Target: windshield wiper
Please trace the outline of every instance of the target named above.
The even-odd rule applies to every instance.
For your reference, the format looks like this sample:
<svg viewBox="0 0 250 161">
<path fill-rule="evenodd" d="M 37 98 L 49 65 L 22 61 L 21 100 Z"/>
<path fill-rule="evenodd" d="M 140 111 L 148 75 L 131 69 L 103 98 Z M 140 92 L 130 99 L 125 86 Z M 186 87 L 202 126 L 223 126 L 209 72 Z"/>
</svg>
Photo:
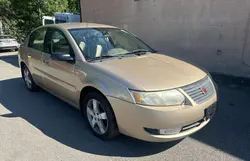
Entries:
<svg viewBox="0 0 250 161">
<path fill-rule="evenodd" d="M 127 55 L 134 54 L 139 56 L 147 53 L 148 52 L 150 52 L 148 50 L 144 49 L 137 49 L 135 50 L 134 50 L 130 52 L 129 52 L 122 55 Z"/>
<path fill-rule="evenodd" d="M 105 59 L 106 58 L 110 58 L 115 56 L 107 55 L 103 55 L 101 56 L 100 56 L 88 59 L 88 63 L 89 62 L 96 60 L 102 60 L 104 58 Z"/>
<path fill-rule="evenodd" d="M 88 59 L 88 63 L 89 62 L 97 60 L 102 60 L 104 58 L 108 58 L 121 56 L 134 54 L 138 56 L 140 56 L 146 54 L 147 52 L 151 52 L 145 49 L 137 49 L 135 50 L 134 50 L 130 52 L 120 55 L 113 55 L 115 56 L 107 55 L 103 55 L 96 57 Z"/>
</svg>

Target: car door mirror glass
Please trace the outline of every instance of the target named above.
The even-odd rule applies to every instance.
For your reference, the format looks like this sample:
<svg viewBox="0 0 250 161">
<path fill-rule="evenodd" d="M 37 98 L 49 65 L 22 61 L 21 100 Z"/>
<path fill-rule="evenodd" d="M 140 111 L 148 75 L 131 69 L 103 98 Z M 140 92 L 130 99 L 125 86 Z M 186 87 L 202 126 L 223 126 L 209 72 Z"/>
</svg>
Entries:
<svg viewBox="0 0 250 161">
<path fill-rule="evenodd" d="M 73 62 L 74 60 L 74 59 L 70 54 L 63 52 L 54 52 L 54 54 L 53 52 L 51 56 L 52 60 L 62 61 Z"/>
</svg>

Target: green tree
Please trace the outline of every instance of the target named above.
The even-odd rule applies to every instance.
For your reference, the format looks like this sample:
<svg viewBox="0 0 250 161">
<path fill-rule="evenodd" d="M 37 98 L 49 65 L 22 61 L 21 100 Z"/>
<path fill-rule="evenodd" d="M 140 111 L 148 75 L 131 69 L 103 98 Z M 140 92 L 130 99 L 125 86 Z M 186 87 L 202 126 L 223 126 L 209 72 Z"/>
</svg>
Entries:
<svg viewBox="0 0 250 161">
<path fill-rule="evenodd" d="M 35 28 L 41 25 L 42 23 L 42 16 L 46 15 L 47 16 L 53 16 L 55 12 L 62 12 L 65 10 L 69 10 L 74 9 L 74 0 L 0 0 L 0 20 L 1 20 L 3 24 L 5 29 L 5 33 L 8 34 L 15 36 L 20 40 L 24 40 L 22 39 Z"/>
<path fill-rule="evenodd" d="M 50 16 L 54 15 L 55 12 L 63 12 L 63 11 L 68 9 L 68 0 L 40 0 L 42 5 L 41 6 L 41 10 L 44 16 L 45 15 L 52 15 Z"/>
<path fill-rule="evenodd" d="M 73 12 L 77 11 L 75 12 L 79 12 L 79 0 L 68 0 L 68 10 Z"/>
<path fill-rule="evenodd" d="M 12 20 L 12 17 L 14 17 L 14 14 L 11 9 L 11 4 L 10 0 L 0 0 L 0 20 L 3 26 L 2 26 L 5 34 L 9 34 L 14 36 L 18 35 L 18 31 L 19 32 L 16 26 L 16 22 Z"/>
</svg>

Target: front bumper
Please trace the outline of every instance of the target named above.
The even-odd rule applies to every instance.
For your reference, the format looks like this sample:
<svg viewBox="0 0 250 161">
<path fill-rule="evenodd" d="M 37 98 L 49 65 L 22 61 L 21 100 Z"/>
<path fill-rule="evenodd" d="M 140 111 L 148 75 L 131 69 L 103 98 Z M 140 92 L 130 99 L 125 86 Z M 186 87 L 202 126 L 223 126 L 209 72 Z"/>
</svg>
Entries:
<svg viewBox="0 0 250 161">
<path fill-rule="evenodd" d="M 206 119 L 205 113 L 205 109 L 213 105 L 214 106 L 216 105 L 217 97 L 216 95 L 210 99 L 202 104 L 191 106 L 173 106 L 163 107 L 143 106 L 131 103 L 117 99 L 112 97 L 107 97 L 114 111 L 120 132 L 126 135 L 142 140 L 153 142 L 164 142 L 182 139 L 190 135 L 204 127 L 210 120 L 211 118 Z M 183 128 L 198 122 L 200 122 L 199 126 L 195 126 L 186 130 L 182 130 L 180 133 L 168 135 L 155 135 L 145 130 L 145 128 L 156 129 L 166 129 Z"/>
</svg>

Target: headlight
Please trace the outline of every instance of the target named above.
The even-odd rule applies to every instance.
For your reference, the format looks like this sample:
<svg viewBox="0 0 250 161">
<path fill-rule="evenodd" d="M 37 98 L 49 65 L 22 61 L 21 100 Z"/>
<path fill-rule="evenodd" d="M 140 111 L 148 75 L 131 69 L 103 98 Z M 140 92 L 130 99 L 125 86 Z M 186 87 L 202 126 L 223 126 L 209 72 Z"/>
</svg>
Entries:
<svg viewBox="0 0 250 161">
<path fill-rule="evenodd" d="M 156 106 L 163 106 L 176 105 L 180 105 L 185 103 L 185 97 L 182 93 L 175 89 L 171 90 L 155 92 L 142 92 L 134 91 L 130 90 L 131 93 L 135 101 L 135 103 L 143 105 Z"/>
</svg>

